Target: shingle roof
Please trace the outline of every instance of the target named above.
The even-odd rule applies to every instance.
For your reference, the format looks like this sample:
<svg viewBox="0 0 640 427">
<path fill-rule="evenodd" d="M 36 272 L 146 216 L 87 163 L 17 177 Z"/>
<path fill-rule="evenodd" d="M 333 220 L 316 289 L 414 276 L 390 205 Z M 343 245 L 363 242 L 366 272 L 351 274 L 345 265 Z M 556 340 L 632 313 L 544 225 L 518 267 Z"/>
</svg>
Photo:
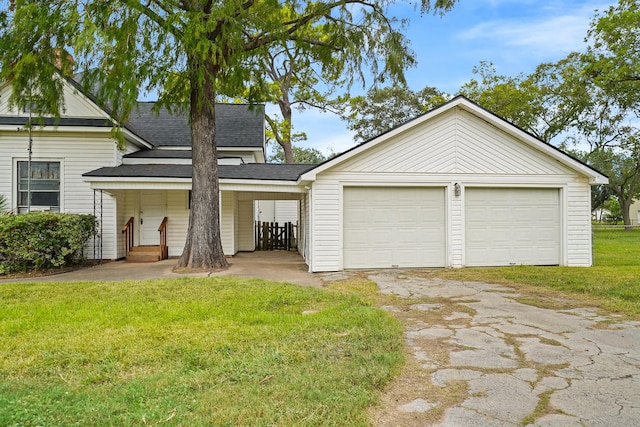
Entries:
<svg viewBox="0 0 640 427">
<path fill-rule="evenodd" d="M 264 107 L 259 105 L 252 108 L 245 104 L 216 104 L 215 110 L 216 118 L 216 144 L 220 147 L 243 147 L 262 148 L 264 144 Z M 132 126 L 135 132 L 142 136 L 155 146 L 191 146 L 190 128 L 186 111 L 170 111 L 163 107 L 158 112 L 153 111 L 155 102 L 139 102 L 136 110 L 132 113 L 128 123 Z"/>
<path fill-rule="evenodd" d="M 313 168 L 318 165 L 300 164 L 275 164 L 253 163 L 238 165 L 218 165 L 218 171 L 219 179 L 238 179 L 296 181 L 301 174 Z M 144 178 L 192 178 L 192 166 L 176 164 L 148 164 L 146 165 L 121 165 L 117 167 L 105 167 L 83 174 L 83 176 L 92 177 Z"/>
<path fill-rule="evenodd" d="M 124 156 L 126 158 L 142 158 L 165 159 L 191 159 L 192 155 L 192 150 L 180 150 L 158 149 L 151 149 L 149 150 L 142 150 L 131 153 Z"/>
<path fill-rule="evenodd" d="M 57 119 L 50 117 L 43 118 L 33 118 L 32 122 L 35 127 L 43 125 L 46 126 L 75 126 L 98 127 L 112 127 L 113 125 L 111 121 L 107 119 L 93 118 L 62 117 Z M 29 117 L 11 116 L 0 116 L 0 125 L 18 125 L 22 126 L 27 124 L 29 120 Z"/>
</svg>

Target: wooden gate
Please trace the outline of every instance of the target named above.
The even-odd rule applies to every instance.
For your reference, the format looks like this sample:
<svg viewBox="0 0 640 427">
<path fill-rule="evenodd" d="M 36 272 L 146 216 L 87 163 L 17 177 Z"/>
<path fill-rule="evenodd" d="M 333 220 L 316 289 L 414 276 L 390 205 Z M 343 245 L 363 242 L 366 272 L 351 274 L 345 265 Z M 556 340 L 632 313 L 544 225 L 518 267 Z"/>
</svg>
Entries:
<svg viewBox="0 0 640 427">
<path fill-rule="evenodd" d="M 255 236 L 256 250 L 264 251 L 283 250 L 293 250 L 297 249 L 297 225 L 291 222 L 284 223 L 280 225 L 276 222 L 266 222 L 256 221 L 255 226 Z"/>
</svg>

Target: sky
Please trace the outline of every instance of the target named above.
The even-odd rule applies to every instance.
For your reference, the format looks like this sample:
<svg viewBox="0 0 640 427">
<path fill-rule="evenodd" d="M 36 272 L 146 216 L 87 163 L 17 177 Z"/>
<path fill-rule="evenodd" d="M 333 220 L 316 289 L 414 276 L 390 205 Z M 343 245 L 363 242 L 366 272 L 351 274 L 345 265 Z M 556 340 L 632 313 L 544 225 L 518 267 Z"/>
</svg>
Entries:
<svg viewBox="0 0 640 427">
<path fill-rule="evenodd" d="M 460 0 L 454 9 L 442 17 L 426 14 L 422 16 L 409 5 L 399 3 L 393 6 L 390 14 L 410 21 L 405 33 L 418 60 L 417 67 L 407 70 L 406 76 L 409 87 L 415 91 L 427 86 L 433 86 L 446 93 L 455 95 L 463 84 L 473 78 L 472 69 L 482 61 L 493 62 L 498 74 L 512 76 L 522 73 L 531 73 L 539 63 L 559 61 L 571 52 L 585 50 L 584 38 L 597 9 L 603 11 L 618 1 L 540 0 Z M 294 112 L 293 123 L 295 130 L 306 132 L 308 140 L 298 144 L 303 147 L 313 147 L 324 153 L 331 151 L 342 152 L 354 146 L 353 136 L 344 122 L 332 114 L 310 110 L 302 113 Z"/>
</svg>

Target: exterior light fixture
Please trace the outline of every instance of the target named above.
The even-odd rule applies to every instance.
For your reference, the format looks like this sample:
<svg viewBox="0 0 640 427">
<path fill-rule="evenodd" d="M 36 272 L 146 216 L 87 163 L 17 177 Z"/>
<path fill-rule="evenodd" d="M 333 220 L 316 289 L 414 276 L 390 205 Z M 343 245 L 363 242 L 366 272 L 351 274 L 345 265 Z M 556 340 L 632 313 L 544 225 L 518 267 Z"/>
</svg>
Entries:
<svg viewBox="0 0 640 427">
<path fill-rule="evenodd" d="M 461 195 L 461 188 L 459 184 L 460 183 L 455 183 L 454 186 L 454 195 L 457 197 Z"/>
</svg>

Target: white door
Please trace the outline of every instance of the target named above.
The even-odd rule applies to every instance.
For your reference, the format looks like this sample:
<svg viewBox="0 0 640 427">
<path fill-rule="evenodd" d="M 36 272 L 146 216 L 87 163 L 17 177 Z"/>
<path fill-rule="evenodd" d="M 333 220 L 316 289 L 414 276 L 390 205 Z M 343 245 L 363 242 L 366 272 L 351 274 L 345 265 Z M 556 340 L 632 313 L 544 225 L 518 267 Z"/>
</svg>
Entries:
<svg viewBox="0 0 640 427">
<path fill-rule="evenodd" d="M 345 187 L 343 215 L 344 268 L 441 267 L 445 266 L 445 227 L 444 188 L 383 187 Z"/>
<path fill-rule="evenodd" d="M 560 200 L 559 189 L 495 188 L 467 188 L 465 192 L 465 224 L 466 266 L 543 265 L 560 265 L 561 239 Z"/>
<path fill-rule="evenodd" d="M 158 229 L 163 219 L 166 215 L 166 192 L 161 190 L 146 190 L 140 192 L 140 199 L 139 221 L 140 233 L 140 245 L 160 245 L 160 236 Z"/>
</svg>

